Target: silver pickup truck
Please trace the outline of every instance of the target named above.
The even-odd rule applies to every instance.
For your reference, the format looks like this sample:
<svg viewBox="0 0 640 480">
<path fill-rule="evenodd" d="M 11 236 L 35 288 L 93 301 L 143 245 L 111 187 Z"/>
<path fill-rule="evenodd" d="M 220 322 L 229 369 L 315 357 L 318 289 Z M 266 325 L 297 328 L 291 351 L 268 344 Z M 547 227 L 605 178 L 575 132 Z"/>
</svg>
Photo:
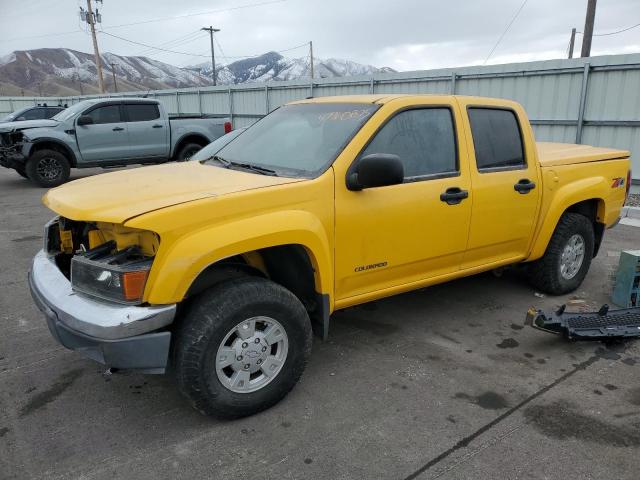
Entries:
<svg viewBox="0 0 640 480">
<path fill-rule="evenodd" d="M 225 118 L 216 118 L 203 116 L 170 118 L 160 103 L 152 99 L 138 98 L 85 100 L 74 105 L 47 120 L 36 120 L 13 123 L 0 123 L 0 165 L 14 169 L 21 175 L 42 187 L 55 187 L 69 180 L 70 168 L 101 167 L 112 167 L 133 164 L 159 163 L 171 160 L 183 161 L 188 159 L 198 150 L 231 130 L 231 123 Z"/>
</svg>

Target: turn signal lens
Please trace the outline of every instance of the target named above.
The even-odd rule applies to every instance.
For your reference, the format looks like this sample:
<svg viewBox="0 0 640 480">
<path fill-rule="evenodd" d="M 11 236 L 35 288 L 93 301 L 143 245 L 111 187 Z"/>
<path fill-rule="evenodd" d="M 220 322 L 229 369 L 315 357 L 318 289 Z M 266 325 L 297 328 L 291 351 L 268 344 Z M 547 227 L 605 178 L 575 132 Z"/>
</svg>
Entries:
<svg viewBox="0 0 640 480">
<path fill-rule="evenodd" d="M 147 277 L 148 275 L 148 270 L 136 271 L 126 272 L 121 275 L 122 279 L 123 294 L 125 299 L 128 301 L 133 301 L 141 299 L 143 295 Z"/>
</svg>

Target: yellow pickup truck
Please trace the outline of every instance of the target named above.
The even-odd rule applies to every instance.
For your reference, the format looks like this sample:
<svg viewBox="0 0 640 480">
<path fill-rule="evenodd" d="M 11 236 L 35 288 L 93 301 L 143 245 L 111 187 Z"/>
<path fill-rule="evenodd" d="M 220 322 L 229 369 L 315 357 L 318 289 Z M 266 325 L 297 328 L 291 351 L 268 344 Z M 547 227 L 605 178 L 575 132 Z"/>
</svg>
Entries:
<svg viewBox="0 0 640 480">
<path fill-rule="evenodd" d="M 508 265 L 526 263 L 534 288 L 552 294 L 571 292 L 581 284 L 608 228 L 616 224 L 630 186 L 630 152 L 579 145 L 536 143 L 523 107 L 512 101 L 475 97 L 389 94 L 308 99 L 282 106 L 246 130 L 213 155 L 182 164 L 168 164 L 93 176 L 48 191 L 43 202 L 58 215 L 45 226 L 44 248 L 35 256 L 29 278 L 33 300 L 44 313 L 52 334 L 62 344 L 111 367 L 139 369 L 153 374 L 173 369 L 180 389 L 199 412 L 222 417 L 240 417 L 265 409 L 282 399 L 299 380 L 311 352 L 312 332 L 326 338 L 332 311 Z"/>
</svg>

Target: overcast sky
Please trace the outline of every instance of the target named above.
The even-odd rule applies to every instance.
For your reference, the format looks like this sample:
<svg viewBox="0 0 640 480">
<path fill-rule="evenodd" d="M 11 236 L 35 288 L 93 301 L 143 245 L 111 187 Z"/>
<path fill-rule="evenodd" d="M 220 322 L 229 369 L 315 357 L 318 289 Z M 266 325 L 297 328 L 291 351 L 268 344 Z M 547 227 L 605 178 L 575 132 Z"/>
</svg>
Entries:
<svg viewBox="0 0 640 480">
<path fill-rule="evenodd" d="M 98 37 L 101 51 L 125 55 L 142 54 L 161 61 L 181 66 L 207 61 L 210 49 L 208 35 L 198 29 L 209 24 L 222 30 L 216 35 L 221 49 L 216 45 L 217 60 L 224 64 L 237 59 L 232 57 L 259 54 L 270 50 L 281 51 L 313 40 L 314 54 L 321 58 L 343 58 L 378 66 L 387 66 L 401 71 L 482 64 L 500 36 L 522 4 L 523 0 L 241 0 L 153 0 L 106 0 L 97 6 L 102 14 L 102 29 L 110 34 L 153 46 L 188 53 L 193 56 L 151 50 L 101 33 Z M 48 47 L 65 47 L 92 53 L 91 39 L 78 19 L 79 6 L 86 6 L 86 0 L 0 0 L 0 56 L 12 51 Z M 487 63 L 501 63 L 565 57 L 571 29 L 583 30 L 587 0 L 529 0 Z M 611 33 L 640 23 L 640 0 L 599 0 L 595 24 L 595 34 Z M 594 37 L 591 55 L 640 52 L 640 26 L 620 34 Z M 299 57 L 307 55 L 307 46 L 282 53 L 286 56 Z M 578 34 L 576 50 L 579 57 L 582 36 Z"/>
</svg>

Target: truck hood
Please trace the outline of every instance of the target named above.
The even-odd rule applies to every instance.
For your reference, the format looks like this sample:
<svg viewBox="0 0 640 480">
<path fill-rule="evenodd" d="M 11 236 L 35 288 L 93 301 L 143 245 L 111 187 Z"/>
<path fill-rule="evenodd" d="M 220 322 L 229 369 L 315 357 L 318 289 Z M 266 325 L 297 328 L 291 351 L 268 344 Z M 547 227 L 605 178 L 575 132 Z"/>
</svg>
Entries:
<svg viewBox="0 0 640 480">
<path fill-rule="evenodd" d="M 41 120 L 30 120 L 14 122 L 4 122 L 0 123 L 0 133 L 15 131 L 19 131 L 27 129 L 36 128 L 46 127 L 50 128 L 58 125 L 58 121 L 47 119 Z"/>
<path fill-rule="evenodd" d="M 156 210 L 187 202 L 249 190 L 302 181 L 303 179 L 267 176 L 244 171 L 226 169 L 193 161 L 184 163 L 173 163 L 125 170 L 98 175 L 74 181 L 50 190 L 43 198 L 44 204 L 59 215 L 75 220 L 122 223 L 131 218 Z"/>
</svg>

